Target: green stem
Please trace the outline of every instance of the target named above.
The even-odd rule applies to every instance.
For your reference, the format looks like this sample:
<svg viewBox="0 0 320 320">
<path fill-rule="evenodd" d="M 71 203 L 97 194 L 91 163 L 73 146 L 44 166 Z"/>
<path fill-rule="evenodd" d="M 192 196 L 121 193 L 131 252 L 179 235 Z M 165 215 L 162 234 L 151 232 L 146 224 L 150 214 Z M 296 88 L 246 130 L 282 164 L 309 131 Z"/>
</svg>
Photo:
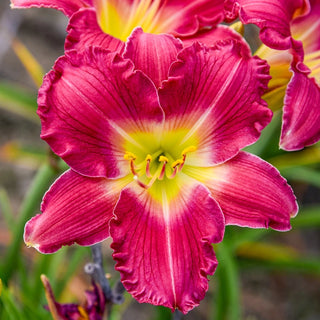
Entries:
<svg viewBox="0 0 320 320">
<path fill-rule="evenodd" d="M 237 270 L 236 263 L 233 258 L 232 252 L 228 246 L 224 243 L 220 243 L 217 251 L 217 255 L 219 263 L 218 269 L 216 274 L 218 277 L 218 286 L 216 311 L 216 315 L 215 319 L 236 320 L 240 319 L 241 310 L 240 309 L 240 300 L 238 272 Z"/>
<path fill-rule="evenodd" d="M 14 229 L 12 242 L 8 250 L 4 259 L 5 264 L 2 268 L 1 276 L 3 281 L 5 285 L 7 285 L 15 269 L 15 265 L 17 257 L 19 254 L 20 249 L 23 239 L 24 226 L 27 220 L 31 218 L 34 213 L 39 210 L 39 205 L 44 194 L 58 173 L 56 169 L 55 171 L 48 163 L 42 165 L 38 171 L 34 179 L 22 204 L 19 216 Z"/>
</svg>

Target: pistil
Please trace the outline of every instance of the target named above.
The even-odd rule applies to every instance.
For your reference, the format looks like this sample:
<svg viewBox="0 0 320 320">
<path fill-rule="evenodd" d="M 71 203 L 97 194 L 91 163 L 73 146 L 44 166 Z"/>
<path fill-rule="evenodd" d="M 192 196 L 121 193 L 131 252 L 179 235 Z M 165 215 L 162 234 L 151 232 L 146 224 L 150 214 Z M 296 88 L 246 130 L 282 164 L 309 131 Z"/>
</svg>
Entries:
<svg viewBox="0 0 320 320">
<path fill-rule="evenodd" d="M 150 164 L 152 160 L 152 156 L 149 154 L 148 154 L 145 160 L 147 162 L 146 167 L 146 176 L 149 178 L 153 177 L 152 176 L 150 172 Z"/>
</svg>

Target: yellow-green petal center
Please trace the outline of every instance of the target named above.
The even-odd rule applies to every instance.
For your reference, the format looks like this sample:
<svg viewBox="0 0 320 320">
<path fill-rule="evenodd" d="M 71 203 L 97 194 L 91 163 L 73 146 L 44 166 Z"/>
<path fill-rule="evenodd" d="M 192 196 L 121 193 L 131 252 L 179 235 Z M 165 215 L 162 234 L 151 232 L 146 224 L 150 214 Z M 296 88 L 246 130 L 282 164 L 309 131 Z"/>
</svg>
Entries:
<svg viewBox="0 0 320 320">
<path fill-rule="evenodd" d="M 103 31 L 125 42 L 134 28 L 140 26 L 145 32 L 152 33 L 160 33 L 164 32 L 160 22 L 162 8 L 161 4 L 161 0 L 135 0 L 130 6 L 127 1 L 103 0 L 96 0 L 95 5 L 97 13 L 97 19 L 100 26 Z"/>
<path fill-rule="evenodd" d="M 189 139 L 184 142 L 183 139 L 188 131 L 186 130 L 177 130 L 173 132 L 162 133 L 160 137 L 153 133 L 142 132 L 129 135 L 132 139 L 125 144 L 125 151 L 123 158 L 128 162 L 128 166 L 131 172 L 133 180 L 142 188 L 148 191 L 154 198 L 158 198 L 158 190 L 165 188 L 168 192 L 167 193 L 173 196 L 177 194 L 179 190 L 179 185 L 181 178 L 180 174 L 190 154 L 196 151 L 198 143 L 195 138 Z"/>
</svg>

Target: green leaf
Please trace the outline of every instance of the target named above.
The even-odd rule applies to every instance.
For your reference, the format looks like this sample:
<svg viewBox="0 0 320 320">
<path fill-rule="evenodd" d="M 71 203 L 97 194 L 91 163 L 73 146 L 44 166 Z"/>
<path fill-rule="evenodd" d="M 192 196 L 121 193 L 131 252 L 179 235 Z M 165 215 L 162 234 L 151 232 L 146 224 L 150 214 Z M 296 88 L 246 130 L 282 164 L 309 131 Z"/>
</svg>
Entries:
<svg viewBox="0 0 320 320">
<path fill-rule="evenodd" d="M 320 145 L 319 143 L 315 145 L 304 149 L 300 151 L 286 153 L 273 157 L 267 159 L 267 161 L 273 165 L 280 170 L 291 168 L 320 164 Z"/>
<path fill-rule="evenodd" d="M 320 188 L 320 173 L 318 170 L 310 168 L 304 167 L 294 167 L 292 168 L 288 168 L 281 170 L 280 171 L 282 175 L 286 178 L 290 180 L 294 180 L 308 183 L 319 188 Z"/>
<path fill-rule="evenodd" d="M 291 220 L 292 227 L 293 229 L 297 228 L 314 227 L 320 227 L 320 206 L 310 206 L 302 208 L 298 214 L 295 218 Z"/>
<path fill-rule="evenodd" d="M 18 142 L 19 141 L 12 140 L 0 147 L 0 160 L 16 165 L 30 169 L 36 170 L 45 162 L 48 156 L 44 148 L 43 149 L 39 148 L 35 148 L 30 146 L 25 146 Z"/>
<path fill-rule="evenodd" d="M 31 93 L 18 86 L 17 85 L 2 81 L 0 84 L 0 108 L 16 114 L 32 121 L 35 123 L 40 124 L 40 121 L 36 113 L 37 107 L 37 97 L 36 93 Z"/>
<path fill-rule="evenodd" d="M 227 226 L 226 229 L 226 233 L 223 242 L 227 244 L 230 250 L 234 251 L 238 249 L 237 248 L 245 243 L 250 242 L 256 241 L 260 239 L 273 232 L 275 232 L 271 229 L 257 229 L 245 228 L 234 226 Z"/>
<path fill-rule="evenodd" d="M 216 294 L 216 306 L 214 319 L 225 320 L 236 320 L 240 319 L 241 310 L 240 305 L 240 291 L 238 275 L 237 264 L 233 257 L 232 252 L 225 242 L 221 242 L 217 247 L 216 253 L 219 263 L 215 277 L 218 282 L 217 289 L 219 290 Z"/>
<path fill-rule="evenodd" d="M 90 251 L 89 247 L 83 247 L 77 246 L 79 247 L 71 248 L 65 248 L 69 250 L 65 251 L 65 252 L 63 256 L 67 257 L 67 264 L 65 260 L 64 265 L 64 272 L 60 279 L 56 282 L 52 284 L 52 286 L 57 297 L 59 299 L 68 282 L 75 272 L 79 267 L 80 265 L 81 267 L 84 260 L 85 260 L 84 257 L 90 255 Z M 53 269 L 49 274 L 53 274 Z M 70 252 L 73 251 L 73 253 Z"/>
<path fill-rule="evenodd" d="M 44 164 L 39 170 L 36 175 L 34 179 L 22 204 L 19 216 L 15 227 L 13 233 L 13 240 L 11 244 L 8 248 L 5 256 L 3 260 L 5 263 L 2 267 L 1 271 L 2 277 L 4 284 L 8 284 L 8 282 L 15 270 L 17 255 L 19 255 L 21 246 L 23 240 L 23 236 L 24 226 L 27 220 L 31 218 L 40 208 L 40 203 L 45 192 L 49 187 L 58 174 L 49 164 Z"/>
<path fill-rule="evenodd" d="M 7 320 L 14 319 L 12 320 L 20 319 L 24 319 L 23 315 L 19 309 L 18 304 L 14 296 L 11 292 L 7 287 L 3 286 L 1 294 L 0 299 L 2 303 L 1 310 L 2 308 L 2 312 L 0 313 L 1 319 L 9 319 Z"/>
<path fill-rule="evenodd" d="M 300 255 L 299 252 L 292 248 L 293 247 L 286 246 L 279 244 L 274 244 L 266 242 L 246 242 L 239 246 L 238 247 L 236 253 L 239 256 L 252 259 L 267 261 L 291 261 L 301 256 Z"/>
<path fill-rule="evenodd" d="M 302 257 L 298 259 L 286 260 L 288 261 L 282 260 L 267 261 L 265 260 L 247 260 L 247 259 L 240 261 L 239 266 L 246 269 L 250 268 L 257 269 L 259 268 L 262 269 L 281 271 L 280 270 L 287 272 L 293 272 L 310 274 L 315 275 L 320 275 L 320 259 L 318 258 Z"/>
<path fill-rule="evenodd" d="M 6 191 L 2 188 L 0 190 L 0 205 L 1 211 L 7 226 L 10 231 L 12 232 L 15 226 L 15 222 L 13 213 L 8 195 Z"/>
<path fill-rule="evenodd" d="M 170 309 L 160 306 L 154 307 L 156 310 L 155 316 L 151 319 L 156 320 L 171 320 L 173 315 Z"/>
</svg>

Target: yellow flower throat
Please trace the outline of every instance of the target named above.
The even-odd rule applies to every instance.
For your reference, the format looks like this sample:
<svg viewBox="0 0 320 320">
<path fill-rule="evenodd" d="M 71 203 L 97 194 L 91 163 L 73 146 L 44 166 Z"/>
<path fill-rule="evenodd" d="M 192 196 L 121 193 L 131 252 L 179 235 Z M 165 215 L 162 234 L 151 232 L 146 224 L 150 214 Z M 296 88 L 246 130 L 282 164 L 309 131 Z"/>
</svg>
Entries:
<svg viewBox="0 0 320 320">
<path fill-rule="evenodd" d="M 126 152 L 124 155 L 124 159 L 128 161 L 130 165 L 130 169 L 133 175 L 134 180 L 138 183 L 139 186 L 145 189 L 149 189 L 153 185 L 156 180 L 163 180 L 165 177 L 169 179 L 173 179 L 182 169 L 185 163 L 188 153 L 196 151 L 196 146 L 189 146 L 181 151 L 181 157 L 175 160 L 168 154 L 160 150 L 150 155 L 149 153 L 141 163 L 136 164 L 137 157 L 134 153 L 130 152 Z"/>
</svg>

